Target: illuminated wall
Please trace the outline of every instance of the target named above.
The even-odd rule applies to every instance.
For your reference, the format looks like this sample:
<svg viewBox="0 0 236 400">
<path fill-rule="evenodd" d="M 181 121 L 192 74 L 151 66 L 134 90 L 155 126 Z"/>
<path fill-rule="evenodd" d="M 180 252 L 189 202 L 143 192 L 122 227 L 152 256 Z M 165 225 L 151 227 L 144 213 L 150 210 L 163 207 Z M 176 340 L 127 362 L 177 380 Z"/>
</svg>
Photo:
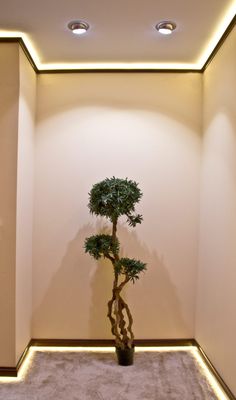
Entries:
<svg viewBox="0 0 236 400">
<path fill-rule="evenodd" d="M 8 44 L 0 43 L 0 185 L 1 189 L 0 204 L 0 329 L 0 366 L 15 366 L 21 354 L 31 337 L 32 297 L 32 222 L 33 190 L 33 145 L 34 123 L 34 110 L 36 82 L 35 74 L 18 44 Z"/>
<path fill-rule="evenodd" d="M 24 348 L 31 338 L 32 300 L 32 240 L 33 218 L 33 185 L 34 163 L 34 133 L 35 111 L 36 89 L 36 75 L 24 54 L 20 48 L 19 58 L 20 76 L 18 126 L 18 148 L 17 171 L 17 223 L 16 246 L 16 363 L 19 358 Z"/>
<path fill-rule="evenodd" d="M 18 45 L 10 45 L 1 43 L 0 60 L 0 185 L 1 189 L 0 204 L 0 304 L 0 313 L 1 317 L 0 326 L 0 364 L 6 366 L 10 366 L 15 364 L 15 266 L 16 244 L 16 193 L 17 171 L 17 145 L 18 123 L 19 85 L 19 64 Z"/>
<path fill-rule="evenodd" d="M 34 73 L 16 44 L 1 44 L 0 61 L 0 181 L 2 190 L 0 198 L 0 219 L 1 295 L 0 365 L 13 367 L 30 337 L 49 338 L 111 338 L 106 312 L 106 303 L 111 294 L 111 269 L 108 263 L 95 263 L 83 250 L 84 237 L 108 228 L 108 224 L 89 215 L 87 207 L 88 193 L 93 184 L 108 176 L 128 177 L 139 182 L 144 195 L 138 210 L 144 217 L 144 222 L 134 230 L 128 229 L 122 220 L 118 230 L 124 255 L 138 258 L 148 263 L 148 269 L 137 284 L 125 292 L 134 316 L 134 330 L 137 338 L 171 338 L 196 337 L 231 389 L 236 393 L 234 374 L 236 355 L 234 349 L 226 344 L 233 343 L 236 329 L 235 308 L 235 239 L 236 235 L 235 142 L 236 113 L 235 104 L 235 76 L 236 58 L 234 48 L 236 33 L 234 29 L 204 74 L 194 73 L 134 73 L 43 74 L 38 76 L 37 109 L 37 130 L 33 144 L 35 88 L 36 80 Z M 33 313 L 31 322 L 31 277 L 33 281 Z M 35 167 L 33 167 L 33 148 L 35 144 Z M 33 269 L 31 276 L 31 259 L 33 255 Z M 34 191 L 34 217 L 32 216 Z M 32 180 L 34 171 L 34 190 Z"/>
<path fill-rule="evenodd" d="M 105 221 L 90 217 L 87 206 L 89 190 L 93 184 L 107 177 L 113 176 L 133 179 L 139 182 L 144 195 L 139 208 L 144 217 L 144 222 L 134 230 L 128 229 L 122 220 L 118 230 L 125 255 L 138 258 L 148 263 L 148 269 L 137 284 L 125 292 L 134 315 L 134 330 L 137 338 L 178 338 L 194 336 L 195 284 L 196 279 L 199 202 L 199 184 L 201 132 L 201 89 L 202 75 L 198 73 L 189 74 L 115 73 L 111 74 L 97 73 L 80 74 L 40 74 L 38 83 L 37 120 L 35 164 L 34 254 L 33 295 L 33 337 L 61 338 L 111 338 L 109 323 L 106 317 L 106 304 L 111 296 L 112 279 L 111 266 L 107 263 L 97 263 L 84 253 L 83 245 L 85 237 L 104 229 Z"/>
<path fill-rule="evenodd" d="M 236 30 L 234 29 L 204 74 L 204 131 L 202 161 L 200 232 L 199 251 L 199 268 L 196 334 L 197 339 L 227 383 L 236 395 L 236 383 L 235 379 L 236 363 L 236 353 L 234 344 L 236 329 L 236 315 L 235 311 L 236 297 L 236 211 L 236 101 L 235 97 L 236 89 L 236 54 L 235 50 Z"/>
</svg>

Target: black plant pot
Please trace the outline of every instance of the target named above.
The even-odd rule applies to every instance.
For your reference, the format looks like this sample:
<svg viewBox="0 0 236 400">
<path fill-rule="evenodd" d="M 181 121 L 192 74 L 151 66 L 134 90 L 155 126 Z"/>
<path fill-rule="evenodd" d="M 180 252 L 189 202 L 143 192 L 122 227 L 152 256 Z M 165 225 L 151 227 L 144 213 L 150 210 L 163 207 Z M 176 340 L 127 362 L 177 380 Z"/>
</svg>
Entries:
<svg viewBox="0 0 236 400">
<path fill-rule="evenodd" d="M 134 353 L 134 347 L 130 348 L 120 349 L 122 348 L 116 347 L 116 351 L 118 362 L 119 365 L 124 366 L 128 366 L 133 365 Z"/>
</svg>

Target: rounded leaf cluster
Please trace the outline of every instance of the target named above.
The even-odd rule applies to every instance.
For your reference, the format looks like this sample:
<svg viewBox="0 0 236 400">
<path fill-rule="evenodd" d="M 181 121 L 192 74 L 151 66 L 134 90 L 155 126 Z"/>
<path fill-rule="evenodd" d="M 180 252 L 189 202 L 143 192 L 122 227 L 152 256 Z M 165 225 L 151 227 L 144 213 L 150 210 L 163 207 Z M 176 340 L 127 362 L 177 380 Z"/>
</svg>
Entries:
<svg viewBox="0 0 236 400">
<path fill-rule="evenodd" d="M 88 206 L 91 213 L 97 215 L 104 216 L 112 221 L 114 221 L 122 215 L 126 215 L 130 221 L 130 216 L 132 219 L 132 214 L 135 210 L 135 204 L 138 203 L 142 195 L 141 191 L 138 187 L 137 183 L 131 180 L 112 177 L 113 178 L 108 178 L 94 185 L 93 186 L 89 194 L 89 202 Z M 141 222 L 142 216 L 138 216 L 133 218 L 135 223 L 133 224 Z"/>
<path fill-rule="evenodd" d="M 102 234 L 98 235 L 95 235 L 85 239 L 85 252 L 89 253 L 90 255 L 96 259 L 103 257 L 101 256 L 106 257 L 113 256 L 117 255 L 119 251 L 119 242 L 117 238 L 114 241 L 111 235 Z"/>
<path fill-rule="evenodd" d="M 134 284 L 135 280 L 139 279 L 139 275 L 142 271 L 146 270 L 146 264 L 142 262 L 139 260 L 127 258 L 122 258 L 116 262 L 115 265 L 115 270 L 119 275 L 122 274 L 126 275 L 130 278 L 129 279 L 133 281 Z"/>
</svg>

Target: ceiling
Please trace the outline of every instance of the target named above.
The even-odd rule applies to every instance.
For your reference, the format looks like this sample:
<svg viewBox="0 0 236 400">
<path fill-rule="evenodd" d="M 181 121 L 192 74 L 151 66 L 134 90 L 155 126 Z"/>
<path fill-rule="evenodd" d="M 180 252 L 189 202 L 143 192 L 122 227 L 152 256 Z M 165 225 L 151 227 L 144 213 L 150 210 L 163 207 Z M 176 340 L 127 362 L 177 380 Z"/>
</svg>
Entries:
<svg viewBox="0 0 236 400">
<path fill-rule="evenodd" d="M 22 37 L 26 46 L 39 70 L 48 69 L 108 68 L 157 69 L 201 69 L 235 15 L 236 11 L 236 0 L 118 0 L 19 0 L 0 0 L 0 37 Z M 67 27 L 68 22 L 76 19 L 87 21 L 91 27 L 84 35 L 74 35 Z M 177 28 L 172 35 L 165 36 L 156 31 L 155 26 L 161 20 L 172 20 L 177 24 Z"/>
</svg>

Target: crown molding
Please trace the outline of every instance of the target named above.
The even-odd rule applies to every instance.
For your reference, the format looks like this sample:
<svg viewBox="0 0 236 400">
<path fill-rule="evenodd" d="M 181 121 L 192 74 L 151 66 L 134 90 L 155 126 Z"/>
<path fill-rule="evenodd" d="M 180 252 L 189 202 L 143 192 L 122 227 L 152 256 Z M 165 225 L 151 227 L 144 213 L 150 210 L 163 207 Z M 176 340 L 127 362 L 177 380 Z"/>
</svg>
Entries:
<svg viewBox="0 0 236 400">
<path fill-rule="evenodd" d="M 236 14 L 221 37 L 219 41 L 204 64 L 201 70 L 201 72 L 204 72 L 211 62 L 216 55 L 223 44 L 228 36 L 236 25 Z"/>
<path fill-rule="evenodd" d="M 21 47 L 32 67 L 37 74 L 72 73 L 203 73 L 212 61 L 216 55 L 226 39 L 235 26 L 236 24 L 236 14 L 233 18 L 215 46 L 211 53 L 208 57 L 204 64 L 201 68 L 196 65 L 196 67 L 191 67 L 187 68 L 186 66 L 177 68 L 153 68 L 149 66 L 140 68 L 130 67 L 126 67 L 118 68 L 112 67 L 100 68 L 96 67 L 96 62 L 94 67 L 86 68 L 88 67 L 74 68 L 53 68 L 47 69 L 46 67 L 38 68 L 30 52 L 28 47 L 25 43 L 23 37 L 19 36 L 14 37 L 10 36 L 0 37 L 0 42 L 5 42 L 18 43 Z"/>
</svg>

